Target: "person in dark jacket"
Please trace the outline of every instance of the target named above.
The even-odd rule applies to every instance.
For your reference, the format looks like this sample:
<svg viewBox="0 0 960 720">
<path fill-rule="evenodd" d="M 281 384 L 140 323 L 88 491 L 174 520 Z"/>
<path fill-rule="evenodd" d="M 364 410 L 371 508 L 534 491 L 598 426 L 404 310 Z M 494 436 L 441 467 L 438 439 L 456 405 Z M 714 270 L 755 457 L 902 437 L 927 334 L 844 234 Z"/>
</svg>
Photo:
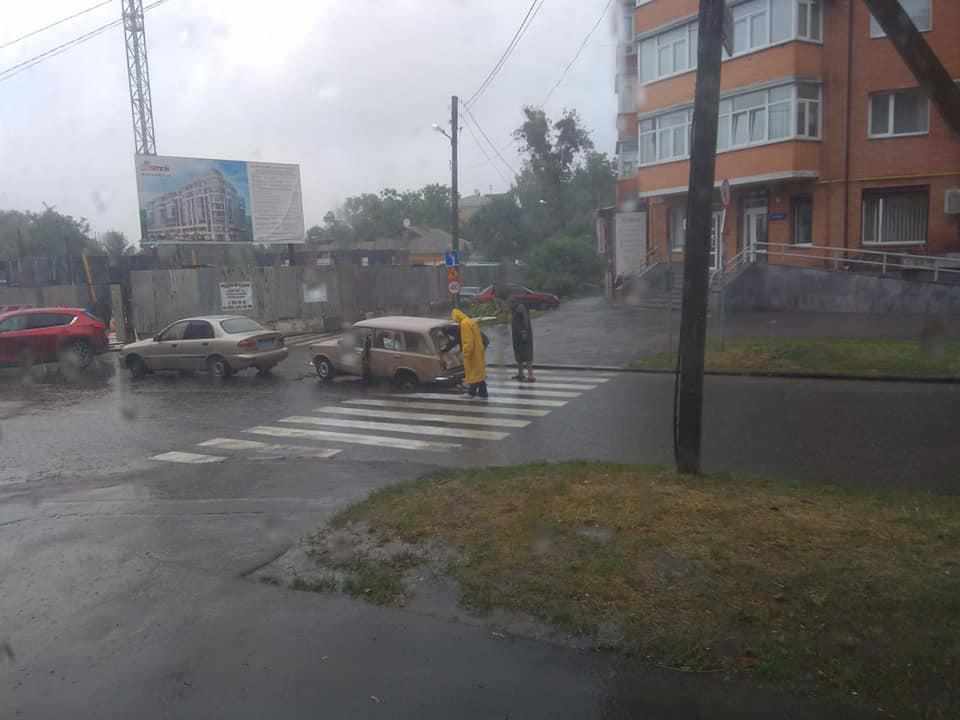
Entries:
<svg viewBox="0 0 960 720">
<path fill-rule="evenodd" d="M 519 373 L 513 378 L 522 382 L 535 382 L 533 370 L 533 350 L 534 346 L 531 320 L 529 310 L 525 304 L 516 299 L 510 299 L 512 342 Z"/>
</svg>

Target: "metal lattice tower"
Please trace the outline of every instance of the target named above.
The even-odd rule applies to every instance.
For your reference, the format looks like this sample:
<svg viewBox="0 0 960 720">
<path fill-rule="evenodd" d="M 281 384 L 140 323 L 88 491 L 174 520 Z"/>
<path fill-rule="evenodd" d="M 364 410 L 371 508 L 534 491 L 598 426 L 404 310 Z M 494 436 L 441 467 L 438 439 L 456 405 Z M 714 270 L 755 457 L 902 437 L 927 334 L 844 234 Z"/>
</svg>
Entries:
<svg viewBox="0 0 960 720">
<path fill-rule="evenodd" d="M 144 155 L 156 155 L 156 148 L 144 21 L 144 14 L 142 0 L 122 0 L 122 14 L 125 37 L 128 78 L 136 153 Z"/>
</svg>

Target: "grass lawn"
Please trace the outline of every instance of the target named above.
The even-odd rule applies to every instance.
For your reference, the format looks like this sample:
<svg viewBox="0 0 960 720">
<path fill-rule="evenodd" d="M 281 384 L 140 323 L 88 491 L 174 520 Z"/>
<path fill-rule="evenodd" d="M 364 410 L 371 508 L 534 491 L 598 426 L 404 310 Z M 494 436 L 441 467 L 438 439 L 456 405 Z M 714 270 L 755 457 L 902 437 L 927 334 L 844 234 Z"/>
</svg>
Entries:
<svg viewBox="0 0 960 720">
<path fill-rule="evenodd" d="M 960 499 L 902 494 L 865 494 L 823 486 L 797 486 L 737 476 L 686 477 L 664 468 L 582 463 L 470 470 L 445 474 L 380 491 L 336 517 L 334 528 L 369 527 L 382 543 L 442 543 L 454 551 L 447 572 L 457 580 L 463 605 L 482 611 L 500 607 L 525 612 L 553 625 L 660 664 L 684 670 L 750 675 L 755 681 L 829 697 L 843 696 L 901 717 L 960 718 Z"/>
<path fill-rule="evenodd" d="M 933 377 L 960 377 L 960 342 L 946 341 L 935 348 L 925 348 L 917 341 L 859 339 L 827 339 L 750 338 L 727 340 L 722 351 L 718 340 L 710 340 L 707 345 L 706 366 L 708 370 L 765 373 L 799 373 L 880 376 Z M 675 353 L 663 353 L 634 362 L 633 367 L 659 369 L 673 369 L 677 363 Z"/>
</svg>

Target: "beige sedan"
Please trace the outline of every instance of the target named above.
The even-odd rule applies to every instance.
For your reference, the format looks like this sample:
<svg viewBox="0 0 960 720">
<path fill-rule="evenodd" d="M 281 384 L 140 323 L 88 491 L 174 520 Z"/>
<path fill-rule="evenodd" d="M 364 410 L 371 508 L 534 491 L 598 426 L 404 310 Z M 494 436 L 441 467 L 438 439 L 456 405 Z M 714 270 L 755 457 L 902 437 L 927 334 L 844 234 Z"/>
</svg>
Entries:
<svg viewBox="0 0 960 720">
<path fill-rule="evenodd" d="M 358 322 L 343 336 L 311 345 L 310 349 L 313 364 L 320 379 L 328 382 L 338 374 L 363 375 L 368 372 L 371 379 L 378 378 L 391 380 L 399 389 L 411 390 L 421 383 L 455 384 L 462 381 L 464 374 L 462 355 L 457 348 L 459 341 L 458 325 L 450 320 L 403 316 L 377 318 Z"/>
<path fill-rule="evenodd" d="M 126 345 L 121 352 L 120 364 L 129 370 L 133 378 L 139 379 L 148 373 L 159 370 L 191 371 L 206 370 L 214 377 L 225 378 L 238 371 L 255 367 L 263 374 L 288 357 L 289 352 L 280 333 L 275 332 L 244 316 L 218 315 L 189 318 L 174 322 L 152 338 Z"/>
</svg>

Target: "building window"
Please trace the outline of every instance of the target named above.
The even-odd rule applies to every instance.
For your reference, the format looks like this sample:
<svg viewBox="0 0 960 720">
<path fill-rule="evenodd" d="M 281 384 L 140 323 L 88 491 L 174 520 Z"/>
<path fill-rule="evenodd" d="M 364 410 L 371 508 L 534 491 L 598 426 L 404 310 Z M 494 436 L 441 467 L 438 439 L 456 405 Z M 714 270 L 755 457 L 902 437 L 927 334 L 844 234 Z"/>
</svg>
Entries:
<svg viewBox="0 0 960 720">
<path fill-rule="evenodd" d="M 691 110 L 684 110 L 641 121 L 639 125 L 640 159 L 641 164 L 649 164 L 686 159 L 689 155 L 689 148 L 691 128 Z"/>
<path fill-rule="evenodd" d="M 792 235 L 791 240 L 794 245 L 813 245 L 813 199 L 809 196 L 799 196 L 792 199 Z"/>
<path fill-rule="evenodd" d="M 685 243 L 686 223 L 686 207 L 682 205 L 675 205 L 670 209 L 669 224 L 669 233 L 670 247 L 671 251 L 676 252 L 683 251 Z"/>
<path fill-rule="evenodd" d="M 929 198 L 928 190 L 913 188 L 865 192 L 863 198 L 863 210 L 862 243 L 866 245 L 879 244 L 891 245 L 920 244 L 926 243 L 927 237 Z"/>
<path fill-rule="evenodd" d="M 796 136 L 814 139 L 820 139 L 820 89 L 818 85 L 801 84 L 796 87 L 797 101 L 797 117 Z"/>
<path fill-rule="evenodd" d="M 928 31 L 932 29 L 932 15 L 931 0 L 900 0 L 901 6 L 911 19 L 919 31 Z M 880 38 L 885 37 L 885 33 L 875 18 L 871 15 L 870 26 L 870 36 L 873 38 Z"/>
<path fill-rule="evenodd" d="M 698 23 L 691 23 L 641 41 L 639 55 L 640 75 L 643 82 L 647 82 L 695 69 L 697 62 Z"/>
<path fill-rule="evenodd" d="M 809 40 L 818 42 L 822 41 L 822 9 L 820 0 L 798 0 L 797 29 L 797 37 L 801 39 Z"/>
<path fill-rule="evenodd" d="M 869 137 L 887 137 L 891 136 L 925 134 L 929 129 L 929 102 L 923 92 L 918 89 L 879 93 L 870 95 L 869 122 Z"/>
<path fill-rule="evenodd" d="M 786 85 L 765 90 L 742 94 L 721 100 L 719 108 L 717 151 L 722 151 L 775 142 L 796 137 L 807 139 L 819 139 L 821 135 L 820 85 L 806 83 L 797 85 Z M 686 109 L 641 120 L 639 124 L 639 161 L 641 166 L 689 158 L 692 111 Z"/>
</svg>

